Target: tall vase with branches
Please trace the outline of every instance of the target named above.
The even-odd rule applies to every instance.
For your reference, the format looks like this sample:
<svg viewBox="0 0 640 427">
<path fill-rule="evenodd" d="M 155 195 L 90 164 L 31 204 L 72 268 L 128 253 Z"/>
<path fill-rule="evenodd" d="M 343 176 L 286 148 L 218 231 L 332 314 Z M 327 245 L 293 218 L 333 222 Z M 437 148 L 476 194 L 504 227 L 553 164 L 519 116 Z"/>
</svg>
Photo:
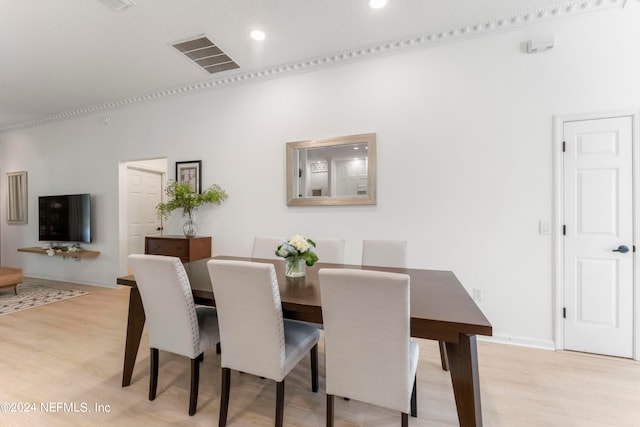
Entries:
<svg viewBox="0 0 640 427">
<path fill-rule="evenodd" d="M 182 209 L 183 216 L 187 218 L 183 228 L 183 231 L 186 237 L 194 237 L 197 233 L 197 226 L 194 219 L 195 212 L 198 207 L 209 203 L 220 204 L 228 198 L 228 194 L 217 184 L 212 185 L 201 193 L 196 193 L 188 182 L 169 181 L 165 188 L 165 192 L 169 200 L 158 204 L 156 208 L 159 217 L 167 219 L 172 212 L 177 209 Z"/>
</svg>

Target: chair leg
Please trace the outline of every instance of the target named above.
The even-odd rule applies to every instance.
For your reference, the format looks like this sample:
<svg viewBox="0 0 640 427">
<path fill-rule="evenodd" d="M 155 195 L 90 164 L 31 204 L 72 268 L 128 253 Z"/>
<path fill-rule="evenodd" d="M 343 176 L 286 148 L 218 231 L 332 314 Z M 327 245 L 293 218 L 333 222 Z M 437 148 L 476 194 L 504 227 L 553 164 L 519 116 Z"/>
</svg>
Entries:
<svg viewBox="0 0 640 427">
<path fill-rule="evenodd" d="M 334 423 L 334 395 L 327 394 L 326 397 L 326 427 L 333 427 Z"/>
<path fill-rule="evenodd" d="M 311 362 L 312 388 L 312 390 L 315 394 L 318 390 L 318 346 L 317 344 L 310 350 Z"/>
<path fill-rule="evenodd" d="M 159 353 L 158 349 L 154 348 L 150 348 L 150 367 L 149 398 L 150 402 L 154 400 L 156 396 L 158 377 L 158 373 Z"/>
<path fill-rule="evenodd" d="M 448 356 L 445 343 L 443 341 L 439 341 L 439 345 L 442 369 L 445 371 L 449 371 L 449 367 Z"/>
<path fill-rule="evenodd" d="M 404 427 L 408 427 L 408 414 L 406 413 L 402 413 L 401 416 L 401 426 Z"/>
<path fill-rule="evenodd" d="M 276 408 L 275 427 L 283 427 L 284 397 L 284 393 L 285 389 L 284 384 L 284 379 L 277 383 L 277 391 Z"/>
<path fill-rule="evenodd" d="M 189 415 L 191 416 L 195 414 L 197 407 L 198 394 L 199 384 L 199 370 L 200 364 L 203 359 L 203 354 L 202 354 L 191 360 L 191 377 L 190 392 Z"/>
<path fill-rule="evenodd" d="M 231 372 L 229 368 L 222 368 L 220 408 L 219 415 L 219 427 L 225 427 L 226 425 L 228 410 L 229 403 L 230 385 L 230 376 Z"/>
<path fill-rule="evenodd" d="M 216 354 L 221 354 L 221 344 L 219 341 L 216 345 Z"/>
<path fill-rule="evenodd" d="M 417 376 L 414 376 L 413 390 L 412 391 L 410 408 L 411 410 L 411 416 L 413 417 L 417 417 Z"/>
</svg>

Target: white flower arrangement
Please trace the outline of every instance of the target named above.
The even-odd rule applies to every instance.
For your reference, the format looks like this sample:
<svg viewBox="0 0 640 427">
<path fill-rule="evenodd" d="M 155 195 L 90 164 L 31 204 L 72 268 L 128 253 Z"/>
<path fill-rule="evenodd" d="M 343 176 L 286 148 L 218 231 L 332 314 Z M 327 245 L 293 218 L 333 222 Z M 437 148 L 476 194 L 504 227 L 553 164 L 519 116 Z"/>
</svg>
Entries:
<svg viewBox="0 0 640 427">
<path fill-rule="evenodd" d="M 299 257 L 305 260 L 306 265 L 311 266 L 318 261 L 318 256 L 313 250 L 317 245 L 310 239 L 306 239 L 300 235 L 294 235 L 287 241 L 279 245 L 275 252 L 275 255 L 285 258 L 294 257 Z"/>
</svg>

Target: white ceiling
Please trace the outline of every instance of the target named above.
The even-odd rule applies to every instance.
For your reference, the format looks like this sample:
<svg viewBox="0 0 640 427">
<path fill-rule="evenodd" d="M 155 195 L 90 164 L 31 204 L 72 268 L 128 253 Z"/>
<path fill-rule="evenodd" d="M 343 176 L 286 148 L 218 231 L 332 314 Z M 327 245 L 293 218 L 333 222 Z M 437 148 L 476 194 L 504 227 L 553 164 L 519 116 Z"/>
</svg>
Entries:
<svg viewBox="0 0 640 427">
<path fill-rule="evenodd" d="M 328 66 L 408 49 L 425 48 L 442 42 L 472 37 L 519 26 L 627 5 L 627 0 L 390 0 L 385 8 L 378 10 L 369 9 L 367 0 L 135 0 L 136 5 L 116 12 L 99 0 L 0 0 L 0 131 L 35 125 L 41 123 L 178 93 L 301 71 L 313 67 Z M 211 75 L 189 61 L 170 45 L 176 42 L 204 34 L 240 65 L 239 69 Z M 250 39 L 248 33 L 255 28 L 262 29 L 268 37 L 259 43 Z"/>
</svg>

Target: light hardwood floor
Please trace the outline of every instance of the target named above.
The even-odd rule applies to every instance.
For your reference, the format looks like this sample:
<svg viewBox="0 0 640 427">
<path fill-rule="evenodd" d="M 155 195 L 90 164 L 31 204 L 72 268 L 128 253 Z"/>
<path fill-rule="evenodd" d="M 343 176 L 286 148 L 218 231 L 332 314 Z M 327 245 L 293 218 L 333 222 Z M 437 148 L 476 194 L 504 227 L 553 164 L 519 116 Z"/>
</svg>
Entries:
<svg viewBox="0 0 640 427">
<path fill-rule="evenodd" d="M 129 288 L 111 289 L 69 284 L 73 288 L 90 290 L 88 295 L 0 317 L 0 382 L 0 426 L 217 426 L 220 380 L 219 357 L 212 351 L 207 353 L 201 369 L 200 393 L 197 413 L 192 418 L 188 416 L 189 365 L 187 359 L 161 352 L 158 391 L 156 401 L 148 401 L 149 357 L 145 332 L 130 387 L 121 388 L 121 379 Z M 556 352 L 484 342 L 479 342 L 479 357 L 484 426 L 525 427 L 529 426 L 640 427 L 640 364 L 634 361 L 566 352 Z M 440 367 L 437 343 L 419 339 L 421 351 L 418 373 L 418 418 L 410 418 L 410 426 L 456 426 L 457 418 L 450 378 Z M 229 426 L 273 426 L 275 387 L 273 382 L 234 372 L 232 380 Z M 325 402 L 321 345 L 320 350 L 320 390 L 316 395 L 310 391 L 309 361 L 302 362 L 286 380 L 285 426 L 324 426 Z M 338 399 L 336 403 L 336 426 L 399 426 L 400 414 L 357 402 Z M 26 403 L 31 412 L 7 413 L 7 401 L 17 410 Z"/>
</svg>

